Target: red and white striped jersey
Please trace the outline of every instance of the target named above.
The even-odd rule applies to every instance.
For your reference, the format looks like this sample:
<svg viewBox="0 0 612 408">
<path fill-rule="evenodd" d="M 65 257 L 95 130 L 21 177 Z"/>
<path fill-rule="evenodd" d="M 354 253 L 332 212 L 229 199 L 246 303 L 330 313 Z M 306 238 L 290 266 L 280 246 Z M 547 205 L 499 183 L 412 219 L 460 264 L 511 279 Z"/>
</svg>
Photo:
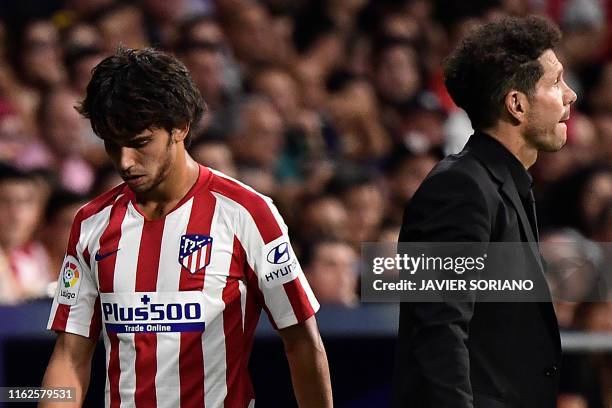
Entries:
<svg viewBox="0 0 612 408">
<path fill-rule="evenodd" d="M 206 167 L 201 167 L 198 181 L 170 213 L 160 220 L 147 220 L 136 207 L 133 193 L 124 183 L 95 199 L 80 210 L 75 218 L 48 325 L 49 329 L 72 333 L 96 339 L 102 330 L 106 351 L 106 407 L 220 407 L 241 408 L 254 406 L 254 394 L 248 372 L 248 361 L 261 308 L 265 309 L 274 326 L 284 328 L 304 321 L 314 314 L 319 306 L 306 280 L 289 242 L 287 228 L 271 200 L 240 183 Z"/>
</svg>

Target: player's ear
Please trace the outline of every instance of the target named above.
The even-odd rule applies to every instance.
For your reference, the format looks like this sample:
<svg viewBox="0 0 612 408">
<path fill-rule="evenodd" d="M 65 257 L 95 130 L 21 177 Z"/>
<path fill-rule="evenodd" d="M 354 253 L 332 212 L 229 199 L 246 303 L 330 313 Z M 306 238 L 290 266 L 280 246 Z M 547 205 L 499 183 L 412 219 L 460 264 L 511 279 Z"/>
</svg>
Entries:
<svg viewBox="0 0 612 408">
<path fill-rule="evenodd" d="M 523 123 L 526 119 L 526 113 L 529 107 L 529 102 L 526 94 L 517 90 L 512 90 L 507 93 L 504 99 L 504 104 L 507 111 L 509 115 L 515 119 L 519 123 Z"/>
<path fill-rule="evenodd" d="M 171 137 L 173 142 L 176 143 L 183 141 L 184 141 L 187 136 L 189 132 L 190 127 L 188 123 L 183 126 L 175 128 L 172 131 Z"/>
</svg>

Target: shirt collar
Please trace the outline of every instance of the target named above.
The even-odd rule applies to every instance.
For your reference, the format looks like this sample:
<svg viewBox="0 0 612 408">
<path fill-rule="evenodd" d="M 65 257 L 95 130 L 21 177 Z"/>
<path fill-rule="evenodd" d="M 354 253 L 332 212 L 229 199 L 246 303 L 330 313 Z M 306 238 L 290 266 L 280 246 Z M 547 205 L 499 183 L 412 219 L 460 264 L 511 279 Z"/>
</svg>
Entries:
<svg viewBox="0 0 612 408">
<path fill-rule="evenodd" d="M 502 144 L 494 138 L 484 133 L 478 132 L 471 136 L 478 138 L 482 143 L 486 144 L 487 151 L 493 161 L 504 163 L 507 167 L 511 176 L 514 181 L 519 194 L 522 199 L 526 199 L 528 196 L 533 183 L 532 177 L 519 160 Z"/>
</svg>

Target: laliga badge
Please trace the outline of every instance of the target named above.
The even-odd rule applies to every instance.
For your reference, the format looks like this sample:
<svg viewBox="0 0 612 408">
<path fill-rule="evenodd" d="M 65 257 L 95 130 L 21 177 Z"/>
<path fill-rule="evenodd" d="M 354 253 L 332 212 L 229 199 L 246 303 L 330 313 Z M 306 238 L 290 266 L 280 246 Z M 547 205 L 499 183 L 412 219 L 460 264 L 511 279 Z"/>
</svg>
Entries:
<svg viewBox="0 0 612 408">
<path fill-rule="evenodd" d="M 58 303 L 66 305 L 74 305 L 77 300 L 83 273 L 79 266 L 78 260 L 74 257 L 70 255 L 66 255 L 59 280 L 57 297 Z"/>
</svg>

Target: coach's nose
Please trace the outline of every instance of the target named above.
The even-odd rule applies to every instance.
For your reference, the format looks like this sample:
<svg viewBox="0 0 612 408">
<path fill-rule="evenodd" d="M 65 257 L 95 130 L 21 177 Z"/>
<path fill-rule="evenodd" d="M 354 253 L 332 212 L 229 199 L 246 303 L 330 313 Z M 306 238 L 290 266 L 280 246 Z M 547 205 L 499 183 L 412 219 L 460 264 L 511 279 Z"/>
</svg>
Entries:
<svg viewBox="0 0 612 408">
<path fill-rule="evenodd" d="M 566 105 L 570 105 L 577 101 L 577 95 L 575 92 L 569 85 L 565 84 L 564 100 L 564 104 Z"/>
</svg>

